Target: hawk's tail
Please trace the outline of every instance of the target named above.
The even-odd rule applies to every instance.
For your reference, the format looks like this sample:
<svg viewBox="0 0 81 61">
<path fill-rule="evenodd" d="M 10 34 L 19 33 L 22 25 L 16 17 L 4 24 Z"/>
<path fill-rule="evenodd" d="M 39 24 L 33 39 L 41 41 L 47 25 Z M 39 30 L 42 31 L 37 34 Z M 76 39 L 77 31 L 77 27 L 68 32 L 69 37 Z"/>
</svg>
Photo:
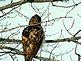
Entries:
<svg viewBox="0 0 81 61">
<path fill-rule="evenodd" d="M 26 55 L 25 57 L 25 61 L 32 61 L 32 59 L 27 57 Z"/>
</svg>

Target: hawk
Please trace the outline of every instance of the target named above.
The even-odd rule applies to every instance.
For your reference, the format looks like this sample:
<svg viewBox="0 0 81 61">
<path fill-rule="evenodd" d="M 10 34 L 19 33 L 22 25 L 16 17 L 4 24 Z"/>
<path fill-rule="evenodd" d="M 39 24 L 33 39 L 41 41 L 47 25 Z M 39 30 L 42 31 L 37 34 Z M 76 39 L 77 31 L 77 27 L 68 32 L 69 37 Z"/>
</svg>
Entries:
<svg viewBox="0 0 81 61">
<path fill-rule="evenodd" d="M 37 15 L 32 16 L 32 17 L 29 22 L 29 26 L 28 26 L 23 30 L 22 35 L 22 42 L 23 48 L 23 52 L 25 59 L 25 61 L 32 61 L 32 58 L 35 57 L 35 56 L 40 48 L 42 43 L 43 43 L 45 37 L 43 29 L 41 25 L 41 17 L 40 16 L 36 14 Z"/>
</svg>

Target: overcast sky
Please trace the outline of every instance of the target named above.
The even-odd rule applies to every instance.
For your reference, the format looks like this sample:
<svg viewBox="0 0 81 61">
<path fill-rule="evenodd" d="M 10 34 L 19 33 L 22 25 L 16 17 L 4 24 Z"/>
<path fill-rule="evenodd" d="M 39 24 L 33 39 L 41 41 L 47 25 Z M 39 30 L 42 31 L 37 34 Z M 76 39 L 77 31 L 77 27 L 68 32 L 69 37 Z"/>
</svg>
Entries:
<svg viewBox="0 0 81 61">
<path fill-rule="evenodd" d="M 44 29 L 46 37 L 46 39 L 50 39 L 48 40 L 52 39 L 50 40 L 58 39 L 60 38 L 61 30 L 62 30 L 64 38 L 72 37 L 65 29 L 62 21 L 64 20 L 64 24 L 65 24 L 67 29 L 69 29 L 71 26 L 73 22 L 73 20 L 75 20 L 73 28 L 69 31 L 73 34 L 74 34 L 79 30 L 81 29 L 81 16 L 80 18 L 77 14 L 81 15 L 81 4 L 79 5 L 72 10 L 67 16 L 69 17 L 73 17 L 71 18 L 61 19 L 54 22 L 55 21 L 51 21 L 49 24 L 48 22 L 47 24 L 52 26 L 46 26 L 46 28 L 44 27 L 46 24 L 46 23 L 42 23 L 42 25 Z M 7 23 L 5 22 L 11 23 L 10 27 L 9 25 L 8 28 L 12 28 L 20 25 L 27 25 L 29 20 L 33 15 L 37 14 L 41 16 L 39 13 L 39 12 L 35 12 L 33 8 L 32 8 L 30 3 L 25 3 L 27 4 L 23 4 L 20 8 L 21 8 L 20 11 L 18 7 L 18 9 L 15 10 L 17 10 L 24 15 L 27 16 L 27 20 L 24 16 L 19 15 L 21 16 L 17 15 L 17 12 L 13 11 L 15 13 L 12 13 L 6 16 L 14 17 L 12 16 L 16 16 L 17 17 L 11 18 L 7 18 L 0 22 L 0 25 L 5 24 Z M 43 14 L 46 9 L 47 11 L 46 12 L 42 18 L 42 22 L 47 21 L 48 21 L 48 18 L 44 19 L 47 15 L 49 11 L 50 14 L 49 19 L 49 20 L 60 17 L 64 17 L 68 11 L 69 12 L 72 8 L 73 7 L 69 8 L 64 8 L 54 7 L 50 4 L 52 3 L 33 3 L 33 5 L 36 10 L 37 11 L 36 7 L 37 8 L 40 9 L 41 14 L 42 12 Z M 72 51 L 69 53 L 62 56 L 64 57 L 59 56 L 55 58 L 61 60 L 62 57 L 62 61 L 71 61 L 70 57 L 71 57 L 73 61 L 77 61 L 77 56 L 76 56 L 74 51 L 75 51 L 74 49 L 76 45 L 75 43 L 71 42 L 67 43 L 69 42 L 65 42 L 63 43 L 59 43 L 59 46 L 61 46 L 57 48 L 53 51 L 55 54 L 56 55 L 60 55 L 58 54 L 62 53 L 61 56 L 64 52 L 65 53 L 69 51 Z M 67 2 L 54 2 L 54 4 L 66 6 L 74 4 L 72 0 L 70 0 L 70 1 L 66 3 Z M 23 28 L 19 28 L 20 32 L 19 34 L 11 38 L 20 39 L 21 39 L 21 35 Z M 0 1 L 0 7 L 5 5 L 9 3 L 10 1 L 11 0 L 6 0 L 4 1 Z M 7 36 L 6 38 L 10 35 L 12 31 L 10 32 L 7 32 L 3 33 L 1 37 L 5 38 L 5 36 Z M 47 46 L 49 47 L 45 47 L 43 48 L 44 50 L 48 48 L 48 52 L 49 50 L 50 52 L 55 45 L 51 46 L 53 47 Z M 1 61 L 5 61 L 9 60 L 7 61 L 11 60 L 10 61 L 12 60 L 9 55 L 8 55 L 6 59 L 2 60 L 0 60 Z M 49 53 L 47 53 L 43 52 L 42 55 L 42 56 L 47 57 L 49 57 Z M 17 56 L 19 61 L 25 61 L 22 59 L 25 59 L 21 56 Z M 81 47 L 80 44 L 77 50 L 77 52 L 81 54 Z M 4 12 L 7 12 L 11 9 L 6 9 L 8 10 L 4 10 Z M 75 0 L 75 4 L 76 3 L 80 2 L 80 0 L 77 1 Z M 48 11 L 47 8 L 49 4 L 49 9 Z M 13 31 L 14 32 L 18 30 L 18 29 L 14 30 Z M 81 34 L 81 33 L 79 33 L 79 37 Z M 1 29 L 3 28 L 1 27 L 0 27 Z M 16 1 L 18 0 L 13 0 Z M 0 14 L 1 16 L 1 11 Z M 53 26 L 52 24 L 53 22 Z M 61 38 L 63 38 L 62 36 Z M 49 36 L 50 35 L 52 36 Z"/>
</svg>

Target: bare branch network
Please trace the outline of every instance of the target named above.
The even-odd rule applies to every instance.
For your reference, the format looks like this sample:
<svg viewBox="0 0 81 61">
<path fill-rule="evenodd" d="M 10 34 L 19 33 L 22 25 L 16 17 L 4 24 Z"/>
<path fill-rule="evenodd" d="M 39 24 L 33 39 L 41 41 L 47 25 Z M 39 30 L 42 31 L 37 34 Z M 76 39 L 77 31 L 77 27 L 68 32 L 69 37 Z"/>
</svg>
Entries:
<svg viewBox="0 0 81 61">
<path fill-rule="evenodd" d="M 11 3 L 10 4 L 0 7 L 0 11 L 10 8 L 14 7 L 15 6 L 24 4 L 28 2 L 32 3 L 33 2 L 37 3 L 40 2 L 51 2 L 58 1 L 56 0 L 22 0 L 17 2 Z M 59 0 L 59 1 L 63 1 L 61 0 Z M 67 0 L 65 0 L 65 1 L 66 1 Z"/>
<path fill-rule="evenodd" d="M 22 0 L 20 1 L 11 3 L 4 6 L 0 7 L 0 11 L 2 11 L 9 8 L 13 8 L 12 7 L 24 4 L 28 2 L 32 3 L 33 2 L 38 3 L 45 2 L 49 2 L 62 1 L 70 1 L 68 0 Z M 80 1 L 80 3 L 70 6 L 66 7 L 68 8 L 71 7 L 76 6 L 81 3 Z M 56 5 L 51 4 L 54 6 Z M 62 5 L 62 7 L 63 7 L 63 6 Z"/>
<path fill-rule="evenodd" d="M 45 40 L 45 43 L 52 43 L 65 42 L 72 42 L 70 41 L 77 43 L 81 45 L 81 42 L 76 41 L 80 39 L 81 39 L 81 36 L 76 36 L 78 37 L 73 37 L 61 39 L 51 40 Z M 10 39 L 0 38 L 0 44 L 9 43 L 7 44 L 14 43 L 21 43 L 21 40 Z"/>
<path fill-rule="evenodd" d="M 46 2 L 51 2 L 60 1 L 64 1 L 64 0 L 22 0 L 20 1 L 11 3 L 7 5 L 0 7 L 0 11 L 2 11 L 9 8 L 13 8 L 12 7 L 24 4 L 28 2 L 32 3 L 33 2 L 37 3 Z M 53 6 L 59 7 L 68 8 L 79 5 L 80 3 L 81 5 L 81 2 L 75 4 L 74 5 L 68 6 L 61 6 L 55 5 L 52 3 Z M 70 0 L 66 0 L 65 1 L 69 1 Z"/>
<path fill-rule="evenodd" d="M 21 40 L 17 39 L 12 39 L 6 38 L 8 39 L 4 38 L 0 38 L 0 49 L 3 50 L 2 52 L 0 52 L 1 54 L 0 53 L 0 57 L 2 53 L 2 55 L 7 54 L 12 54 L 17 55 L 15 54 L 19 55 L 23 55 L 23 52 L 15 48 L 9 47 L 4 45 L 9 44 L 21 44 Z M 38 3 L 44 2 L 53 2 L 58 0 L 20 0 L 22 1 L 14 2 L 13 2 L 7 5 L 0 7 L 0 11 L 3 12 L 3 10 L 10 8 L 12 8 L 12 10 L 11 10 L 4 15 L 0 16 L 0 18 L 4 16 L 5 16 L 18 7 L 23 4 L 27 3 L 28 2 L 32 3 L 33 2 L 37 3 L 40 2 Z M 72 35 L 66 27 L 64 23 L 63 24 L 66 30 L 72 37 L 60 39 L 52 40 L 45 40 L 45 43 L 57 43 L 62 42 L 62 43 L 65 42 L 73 42 L 77 44 L 80 44 L 81 46 L 81 42 L 77 41 L 81 39 L 81 36 L 76 36 L 80 31 L 81 33 L 81 30 L 79 30 L 76 34 Z M 51 21 L 56 19 L 60 19 L 63 18 L 61 19 L 65 18 L 69 18 L 71 17 L 67 17 L 67 14 L 71 12 L 71 10 L 73 10 L 75 6 L 79 6 L 77 5 L 81 4 L 81 2 L 77 3 L 73 4 L 75 5 L 67 6 L 63 6 L 55 5 L 52 3 L 52 6 L 58 7 L 67 8 L 74 7 L 68 12 L 67 12 L 66 16 L 57 18 L 50 20 Z M 0 32 L 1 33 L 9 31 L 15 29 L 20 28 L 18 27 L 22 27 L 24 26 L 19 26 L 14 28 L 8 29 L 4 29 L 1 31 Z M 79 56 L 81 55 L 76 52 L 77 48 L 77 45 L 75 48 L 75 53 L 78 57 L 78 61 L 79 61 L 81 56 Z M 48 59 L 50 58 L 47 58 L 35 56 L 35 58 L 40 59 L 47 59 L 44 61 L 48 60 L 49 61 L 53 61 Z M 66 52 L 66 53 L 62 54 L 62 56 L 65 54 L 69 53 L 70 52 Z M 50 52 L 50 56 L 52 53 L 52 51 L 55 49 L 51 49 L 53 50 Z M 71 27 L 72 28 L 74 23 L 74 21 Z M 64 0 L 60 0 L 58 1 L 62 1 Z M 9 50 L 10 51 L 6 51 L 6 50 Z M 28 25 L 23 25 L 26 26 Z M 73 49 L 70 51 L 71 52 Z M 5 50 L 4 52 L 4 50 L 4 48 Z M 72 59 L 71 61 L 73 61 Z M 65 0 L 65 1 L 66 1 L 67 0 Z M 80 17 L 81 19 L 81 16 Z M 54 45 L 55 44 L 53 44 L 53 45 Z M 13 61 L 14 61 L 14 60 L 13 59 Z M 61 59 L 61 61 L 62 61 L 62 60 Z"/>
</svg>

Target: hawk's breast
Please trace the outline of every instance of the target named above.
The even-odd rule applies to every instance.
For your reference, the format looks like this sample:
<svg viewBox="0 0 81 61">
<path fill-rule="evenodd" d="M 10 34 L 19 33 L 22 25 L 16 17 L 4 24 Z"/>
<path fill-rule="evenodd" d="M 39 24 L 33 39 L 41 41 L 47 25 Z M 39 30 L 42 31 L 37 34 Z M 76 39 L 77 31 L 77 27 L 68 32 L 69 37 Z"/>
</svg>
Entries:
<svg viewBox="0 0 81 61">
<path fill-rule="evenodd" d="M 42 27 L 40 26 L 30 26 L 26 27 L 23 31 L 22 36 L 22 40 L 23 46 L 24 54 L 29 57 L 31 56 L 35 56 L 37 53 L 43 41 L 44 36 L 44 32 Z"/>
</svg>

